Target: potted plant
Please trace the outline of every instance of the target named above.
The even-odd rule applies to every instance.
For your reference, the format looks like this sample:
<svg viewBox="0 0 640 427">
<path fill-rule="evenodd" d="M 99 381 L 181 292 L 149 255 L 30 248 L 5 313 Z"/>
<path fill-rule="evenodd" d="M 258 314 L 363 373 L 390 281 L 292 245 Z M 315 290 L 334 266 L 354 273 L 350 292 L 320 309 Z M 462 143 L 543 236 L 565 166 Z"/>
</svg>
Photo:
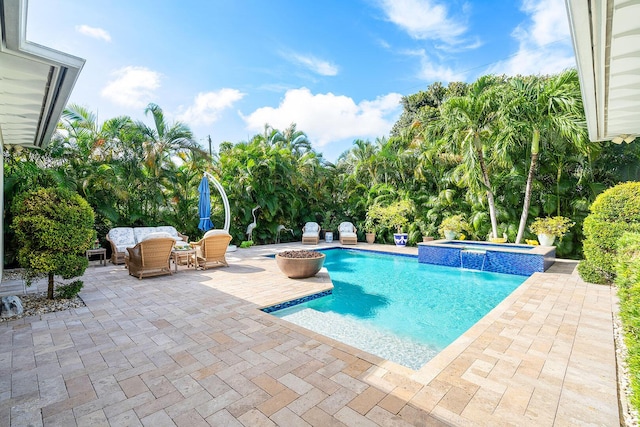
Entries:
<svg viewBox="0 0 640 427">
<path fill-rule="evenodd" d="M 396 233 L 394 233 L 394 241 L 397 246 L 405 246 L 408 239 L 408 233 L 402 231 L 408 225 L 409 221 L 408 217 L 414 208 L 410 200 L 401 200 L 386 206 L 375 204 L 370 208 L 367 215 L 382 226 L 387 228 L 396 229 Z"/>
<path fill-rule="evenodd" d="M 423 220 L 416 221 L 416 224 L 422 235 L 423 242 L 426 242 L 434 240 L 434 237 L 437 232 L 437 228 L 435 226 L 432 222 L 427 222 Z"/>
<path fill-rule="evenodd" d="M 295 279 L 311 277 L 318 273 L 322 267 L 326 256 L 325 254 L 317 251 L 307 250 L 293 250 L 289 251 L 286 251 L 276 254 L 276 261 L 279 268 L 287 277 Z"/>
<path fill-rule="evenodd" d="M 536 218 L 530 226 L 530 231 L 538 236 L 538 240 L 542 246 L 552 246 L 556 238 L 561 239 L 575 223 L 568 218 L 560 216 L 551 217 Z"/>
<path fill-rule="evenodd" d="M 445 218 L 440 225 L 439 230 L 440 234 L 446 239 L 450 240 L 454 240 L 461 232 L 467 230 L 469 227 L 462 215 L 456 215 L 449 217 Z"/>
<path fill-rule="evenodd" d="M 362 224 L 360 228 L 364 229 L 365 231 L 365 238 L 368 244 L 372 244 L 375 242 L 376 230 L 375 232 L 376 227 L 375 223 L 373 219 L 369 217 L 369 215 L 367 212 L 367 216 L 365 220 Z"/>
<path fill-rule="evenodd" d="M 337 224 L 334 213 L 330 211 L 326 213 L 326 214 L 322 223 L 321 224 L 321 228 L 324 234 L 324 238 L 326 242 L 333 242 L 333 233 L 337 228 Z"/>
</svg>

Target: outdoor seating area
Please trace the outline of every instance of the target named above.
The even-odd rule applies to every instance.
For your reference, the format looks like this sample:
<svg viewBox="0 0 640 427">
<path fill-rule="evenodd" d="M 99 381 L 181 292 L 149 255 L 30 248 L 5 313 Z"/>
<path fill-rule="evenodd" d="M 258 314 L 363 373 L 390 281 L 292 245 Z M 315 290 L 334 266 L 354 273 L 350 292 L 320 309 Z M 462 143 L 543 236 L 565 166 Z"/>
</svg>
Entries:
<svg viewBox="0 0 640 427">
<path fill-rule="evenodd" d="M 160 226 L 156 227 L 116 227 L 111 229 L 106 236 L 106 240 L 110 243 L 111 249 L 111 262 L 116 265 L 124 263 L 127 248 L 133 247 L 137 244 L 149 238 L 160 237 L 169 237 L 174 239 L 174 241 L 188 241 L 188 236 L 184 235 L 177 231 L 175 227 L 171 226 Z"/>
</svg>

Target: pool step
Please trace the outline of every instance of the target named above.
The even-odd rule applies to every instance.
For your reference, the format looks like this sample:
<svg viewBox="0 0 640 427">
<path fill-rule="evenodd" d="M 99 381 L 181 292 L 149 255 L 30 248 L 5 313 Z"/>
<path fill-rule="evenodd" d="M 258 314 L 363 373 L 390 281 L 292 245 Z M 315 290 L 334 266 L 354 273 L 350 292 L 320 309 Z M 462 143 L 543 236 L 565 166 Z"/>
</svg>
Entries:
<svg viewBox="0 0 640 427">
<path fill-rule="evenodd" d="M 418 369 L 429 361 L 440 351 L 426 344 L 420 343 L 405 337 L 399 337 L 392 333 L 378 330 L 365 324 L 361 320 L 357 320 L 332 312 L 323 312 L 297 306 L 277 312 L 278 317 L 326 336 L 394 362 L 413 369 Z"/>
</svg>

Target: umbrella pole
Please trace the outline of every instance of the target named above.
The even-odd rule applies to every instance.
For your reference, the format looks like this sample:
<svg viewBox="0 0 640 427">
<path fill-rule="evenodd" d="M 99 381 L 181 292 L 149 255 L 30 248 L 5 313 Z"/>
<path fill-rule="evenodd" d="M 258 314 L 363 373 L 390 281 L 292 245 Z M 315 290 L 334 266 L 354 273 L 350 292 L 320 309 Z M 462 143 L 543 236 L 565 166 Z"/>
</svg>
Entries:
<svg viewBox="0 0 640 427">
<path fill-rule="evenodd" d="M 229 232 L 230 224 L 230 208 L 228 199 L 225 191 L 221 184 L 210 173 L 205 171 L 204 174 L 209 180 L 213 182 L 214 185 L 220 194 L 222 198 L 225 211 L 225 217 L 224 230 Z"/>
</svg>

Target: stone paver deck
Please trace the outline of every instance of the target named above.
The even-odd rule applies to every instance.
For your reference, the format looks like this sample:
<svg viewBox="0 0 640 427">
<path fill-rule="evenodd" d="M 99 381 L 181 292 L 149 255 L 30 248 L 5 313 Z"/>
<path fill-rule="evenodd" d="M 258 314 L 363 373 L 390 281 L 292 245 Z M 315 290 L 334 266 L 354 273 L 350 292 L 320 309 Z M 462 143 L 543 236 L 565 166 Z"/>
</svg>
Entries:
<svg viewBox="0 0 640 427">
<path fill-rule="evenodd" d="M 417 372 L 317 334 L 264 313 L 258 308 L 332 287 L 327 274 L 303 281 L 287 279 L 278 271 L 274 260 L 264 255 L 297 245 L 260 246 L 228 255 L 230 267 L 201 271 L 181 269 L 176 275 L 139 280 L 128 275 L 123 266 L 90 267 L 84 275 L 85 287 L 81 294 L 88 307 L 0 323 L 0 426 L 46 425 L 77 426 L 126 425 L 163 426 L 308 426 L 511 425 L 518 426 L 619 425 L 612 315 L 617 306 L 612 288 L 582 282 L 572 271 L 573 263 L 559 263 L 546 274 L 536 273 L 476 325 Z M 359 249 L 380 247 L 358 244 Z"/>
</svg>

